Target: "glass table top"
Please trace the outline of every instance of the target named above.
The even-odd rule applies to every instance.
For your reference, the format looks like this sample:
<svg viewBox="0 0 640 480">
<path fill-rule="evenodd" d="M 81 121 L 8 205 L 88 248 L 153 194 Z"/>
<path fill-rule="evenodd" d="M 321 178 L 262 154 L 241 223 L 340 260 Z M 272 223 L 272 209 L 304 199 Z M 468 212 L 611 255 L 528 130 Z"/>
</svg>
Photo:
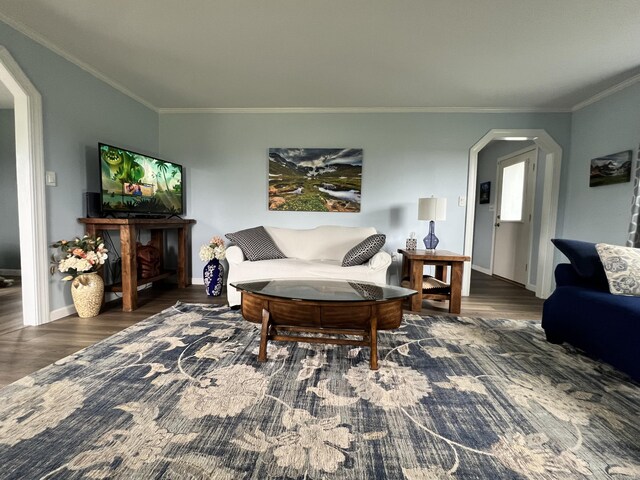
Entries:
<svg viewBox="0 0 640 480">
<path fill-rule="evenodd" d="M 388 285 L 383 285 L 366 282 L 347 280 L 301 279 L 271 279 L 242 282 L 234 282 L 230 284 L 239 290 L 251 293 L 294 300 L 354 302 L 363 301 L 382 301 L 408 297 L 418 292 L 414 290 Z"/>
</svg>

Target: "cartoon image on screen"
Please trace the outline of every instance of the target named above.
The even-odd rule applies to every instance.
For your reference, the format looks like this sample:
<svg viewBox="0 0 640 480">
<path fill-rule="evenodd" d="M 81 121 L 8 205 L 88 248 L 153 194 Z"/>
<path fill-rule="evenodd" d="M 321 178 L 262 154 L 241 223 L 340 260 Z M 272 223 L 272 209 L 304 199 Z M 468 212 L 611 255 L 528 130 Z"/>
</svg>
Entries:
<svg viewBox="0 0 640 480">
<path fill-rule="evenodd" d="M 101 195 L 103 212 L 146 213 L 175 215 L 183 213 L 182 169 L 180 165 L 104 144 L 99 144 L 101 177 Z"/>
</svg>

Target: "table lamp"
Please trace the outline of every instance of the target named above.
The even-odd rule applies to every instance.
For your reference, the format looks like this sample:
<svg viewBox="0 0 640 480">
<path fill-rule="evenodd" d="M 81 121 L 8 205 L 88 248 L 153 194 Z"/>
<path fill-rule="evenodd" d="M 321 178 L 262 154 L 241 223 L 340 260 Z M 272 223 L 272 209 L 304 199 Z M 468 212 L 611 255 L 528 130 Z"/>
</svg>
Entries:
<svg viewBox="0 0 640 480">
<path fill-rule="evenodd" d="M 420 198 L 418 206 L 418 220 L 429 220 L 429 233 L 424 238 L 423 240 L 426 250 L 435 250 L 440 240 L 435 236 L 435 221 L 446 220 L 446 198 L 437 198 L 432 196 L 428 198 Z"/>
</svg>

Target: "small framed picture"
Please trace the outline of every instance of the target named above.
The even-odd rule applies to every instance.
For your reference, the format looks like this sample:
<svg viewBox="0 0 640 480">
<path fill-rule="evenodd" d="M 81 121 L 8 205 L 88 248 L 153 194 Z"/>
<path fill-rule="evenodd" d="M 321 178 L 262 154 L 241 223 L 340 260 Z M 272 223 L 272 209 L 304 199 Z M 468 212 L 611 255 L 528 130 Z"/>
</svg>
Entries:
<svg viewBox="0 0 640 480">
<path fill-rule="evenodd" d="M 479 204 L 486 204 L 490 203 L 490 192 L 491 182 L 484 182 L 480 184 Z"/>
<path fill-rule="evenodd" d="M 590 179 L 589 186 L 592 187 L 629 182 L 631 178 L 631 168 L 632 150 L 628 150 L 605 156 L 592 159 L 590 169 Z"/>
</svg>

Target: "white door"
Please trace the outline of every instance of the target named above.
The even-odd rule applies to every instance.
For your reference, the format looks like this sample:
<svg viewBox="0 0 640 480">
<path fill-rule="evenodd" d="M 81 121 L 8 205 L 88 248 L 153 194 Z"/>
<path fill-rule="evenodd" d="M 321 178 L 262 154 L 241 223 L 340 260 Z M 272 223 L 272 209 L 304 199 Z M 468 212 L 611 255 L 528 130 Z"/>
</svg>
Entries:
<svg viewBox="0 0 640 480">
<path fill-rule="evenodd" d="M 493 274 L 523 285 L 528 283 L 535 185 L 535 175 L 537 148 L 509 158 L 502 159 L 498 163 L 497 186 L 496 219 L 494 226 Z"/>
</svg>

